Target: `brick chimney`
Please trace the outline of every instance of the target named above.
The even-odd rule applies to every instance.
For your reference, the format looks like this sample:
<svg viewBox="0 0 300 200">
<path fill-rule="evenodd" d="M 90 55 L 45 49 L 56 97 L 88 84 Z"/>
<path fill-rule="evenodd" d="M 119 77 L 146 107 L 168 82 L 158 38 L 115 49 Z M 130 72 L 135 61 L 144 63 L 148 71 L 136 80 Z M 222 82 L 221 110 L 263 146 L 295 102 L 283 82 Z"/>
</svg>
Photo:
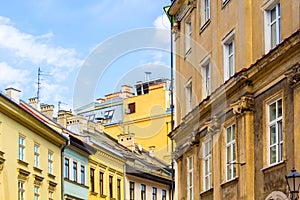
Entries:
<svg viewBox="0 0 300 200">
<path fill-rule="evenodd" d="M 37 111 L 38 109 L 38 98 L 36 97 L 32 97 L 34 98 L 30 98 L 29 101 L 29 105 L 36 109 Z"/>
<path fill-rule="evenodd" d="M 126 147 L 132 151 L 136 150 L 135 149 L 134 135 L 133 133 L 130 133 L 126 134 L 122 134 L 118 135 L 118 143 Z"/>
<path fill-rule="evenodd" d="M 53 115 L 54 105 L 52 105 L 44 104 L 40 106 L 41 112 L 46 116 L 51 119 L 53 119 Z"/>
<path fill-rule="evenodd" d="M 58 112 L 57 123 L 64 127 L 67 127 L 67 119 L 73 116 L 73 115 L 70 111 L 60 110 Z"/>
<path fill-rule="evenodd" d="M 18 103 L 19 103 L 20 99 L 20 93 L 21 91 L 11 87 L 11 88 L 4 89 L 6 90 L 6 95 L 12 100 Z"/>
</svg>

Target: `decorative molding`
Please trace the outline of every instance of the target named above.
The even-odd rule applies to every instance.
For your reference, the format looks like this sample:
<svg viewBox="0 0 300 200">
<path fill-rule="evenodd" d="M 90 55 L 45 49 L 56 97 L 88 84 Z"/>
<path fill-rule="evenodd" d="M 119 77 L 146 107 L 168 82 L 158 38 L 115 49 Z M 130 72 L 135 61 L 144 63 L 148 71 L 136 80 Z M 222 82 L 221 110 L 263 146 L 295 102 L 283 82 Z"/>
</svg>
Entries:
<svg viewBox="0 0 300 200">
<path fill-rule="evenodd" d="M 212 121 L 208 122 L 208 131 L 213 133 L 219 130 L 220 130 L 221 125 L 220 120 L 218 116 L 214 115 L 211 120 Z"/>
<path fill-rule="evenodd" d="M 297 63 L 290 67 L 290 69 L 285 73 L 285 77 L 286 76 L 290 87 L 293 88 L 296 84 L 300 82 L 300 62 Z"/>
<path fill-rule="evenodd" d="M 44 180 L 44 178 L 35 174 L 33 174 L 34 180 L 34 184 L 40 186 L 41 185 L 43 180 Z"/>
<path fill-rule="evenodd" d="M 55 191 L 55 189 L 57 185 L 58 184 L 52 181 L 48 181 L 48 186 L 49 184 L 48 189 L 51 191 Z"/>
<path fill-rule="evenodd" d="M 20 168 L 18 168 L 18 173 L 19 171 L 18 178 L 18 179 L 24 181 L 24 182 L 27 181 L 28 177 L 30 173 L 30 172 Z"/>
<path fill-rule="evenodd" d="M 1 151 L 0 152 L 0 173 L 3 171 L 5 159 L 4 156 L 5 153 Z"/>
<path fill-rule="evenodd" d="M 253 111 L 254 109 L 254 99 L 252 95 L 246 95 L 244 96 L 243 96 L 236 102 L 230 105 L 232 107 L 233 111 L 233 113 L 239 115 L 237 114 L 241 114 L 246 111 Z"/>
</svg>

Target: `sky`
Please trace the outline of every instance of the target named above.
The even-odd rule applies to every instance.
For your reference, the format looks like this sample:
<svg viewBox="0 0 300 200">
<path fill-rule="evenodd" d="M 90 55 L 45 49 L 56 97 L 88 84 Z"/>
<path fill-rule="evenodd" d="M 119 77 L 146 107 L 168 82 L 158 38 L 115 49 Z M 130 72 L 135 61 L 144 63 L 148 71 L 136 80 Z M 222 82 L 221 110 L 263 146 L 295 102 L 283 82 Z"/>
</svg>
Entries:
<svg viewBox="0 0 300 200">
<path fill-rule="evenodd" d="M 154 0 L 150 1 L 142 0 L 91 0 L 87 1 L 75 0 L 29 0 L 23 1 L 12 0 L 2 2 L 0 9 L 0 89 L 4 93 L 6 88 L 11 87 L 21 90 L 21 99 L 25 101 L 29 98 L 37 96 L 38 67 L 41 69 L 41 76 L 40 103 L 53 104 L 56 108 L 60 100 L 62 109 L 73 109 L 74 92 L 79 85 L 85 85 L 84 81 L 94 80 L 92 88 L 92 94 L 87 95 L 93 97 L 92 101 L 109 93 L 119 91 L 121 85 L 129 85 L 133 86 L 135 82 L 144 80 L 144 72 L 148 71 L 152 72 L 151 78 L 169 78 L 169 66 L 170 54 L 168 49 L 170 40 L 168 36 L 169 22 L 163 11 L 163 7 L 170 4 L 170 0 Z M 97 75 L 93 76 L 93 72 L 99 70 Z M 82 93 L 80 98 L 84 99 L 86 95 Z M 84 73 L 87 69 L 89 73 Z M 93 56 L 93 65 L 91 61 Z M 84 79 L 78 77 L 84 76 Z"/>
</svg>

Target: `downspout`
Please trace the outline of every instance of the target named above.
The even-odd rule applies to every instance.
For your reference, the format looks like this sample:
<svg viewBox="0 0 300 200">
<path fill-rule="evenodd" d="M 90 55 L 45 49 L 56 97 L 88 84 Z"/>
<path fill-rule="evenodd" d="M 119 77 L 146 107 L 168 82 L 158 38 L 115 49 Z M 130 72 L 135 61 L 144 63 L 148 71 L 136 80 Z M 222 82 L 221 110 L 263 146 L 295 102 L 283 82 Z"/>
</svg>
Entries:
<svg viewBox="0 0 300 200">
<path fill-rule="evenodd" d="M 68 134 L 61 133 L 67 138 L 66 144 L 62 146 L 61 151 L 61 172 L 62 170 L 61 175 L 62 173 L 61 180 L 61 198 L 64 199 L 64 151 L 66 147 L 70 146 L 70 139 Z"/>
</svg>

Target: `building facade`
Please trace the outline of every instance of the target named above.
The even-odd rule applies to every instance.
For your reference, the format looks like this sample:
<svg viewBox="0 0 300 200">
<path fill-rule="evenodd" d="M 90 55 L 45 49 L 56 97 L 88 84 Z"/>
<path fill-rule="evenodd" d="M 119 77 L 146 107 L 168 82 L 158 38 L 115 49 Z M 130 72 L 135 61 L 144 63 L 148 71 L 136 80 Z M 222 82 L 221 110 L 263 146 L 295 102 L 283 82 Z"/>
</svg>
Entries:
<svg viewBox="0 0 300 200">
<path fill-rule="evenodd" d="M 0 187 L 0 198 L 8 200 L 13 199 L 62 199 L 62 174 L 61 167 L 61 149 L 66 145 L 67 139 L 38 119 L 19 105 L 19 91 L 9 88 L 6 95 L 0 93 L 0 152 L 1 156 Z"/>
<path fill-rule="evenodd" d="M 169 135 L 176 143 L 176 149 L 173 155 L 177 163 L 176 196 L 180 199 L 256 199 L 260 200 L 279 199 L 286 199 L 288 195 L 285 177 L 293 167 L 300 169 L 297 144 L 293 142 L 298 140 L 300 130 L 297 123 L 299 110 L 299 49 L 300 1 L 258 0 L 249 1 L 227 0 L 212 1 L 208 0 L 194 1 L 174 0 L 168 13 L 176 18 L 173 27 L 176 58 L 176 129 Z"/>
</svg>

